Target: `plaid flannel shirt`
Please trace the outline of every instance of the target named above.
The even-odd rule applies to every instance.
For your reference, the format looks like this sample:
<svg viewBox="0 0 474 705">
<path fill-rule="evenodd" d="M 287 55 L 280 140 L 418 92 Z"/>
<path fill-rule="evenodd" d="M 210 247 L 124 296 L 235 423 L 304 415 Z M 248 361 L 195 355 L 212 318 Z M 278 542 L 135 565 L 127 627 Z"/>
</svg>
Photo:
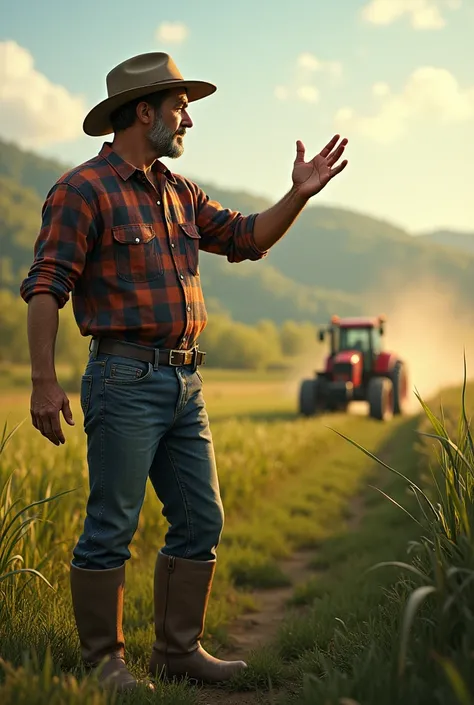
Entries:
<svg viewBox="0 0 474 705">
<path fill-rule="evenodd" d="M 158 160 L 147 174 L 124 161 L 106 141 L 97 156 L 63 175 L 48 193 L 42 211 L 42 226 L 35 244 L 33 263 L 20 288 L 21 297 L 27 302 L 37 293 L 53 293 L 61 309 L 68 302 L 71 291 L 75 317 L 83 336 L 105 336 L 154 347 L 187 349 L 195 345 L 207 322 L 207 316 L 199 274 L 199 250 L 226 256 L 229 262 L 260 259 L 266 255 L 254 244 L 253 229 L 256 214 L 244 216 L 213 201 L 196 185 L 184 177 L 172 173 Z"/>
</svg>

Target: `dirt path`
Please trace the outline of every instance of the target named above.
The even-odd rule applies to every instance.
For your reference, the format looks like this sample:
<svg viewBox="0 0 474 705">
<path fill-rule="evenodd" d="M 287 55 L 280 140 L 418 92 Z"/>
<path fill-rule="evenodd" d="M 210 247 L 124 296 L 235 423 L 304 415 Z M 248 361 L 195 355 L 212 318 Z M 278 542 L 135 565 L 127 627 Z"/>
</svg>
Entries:
<svg viewBox="0 0 474 705">
<path fill-rule="evenodd" d="M 288 602 L 292 596 L 296 587 L 323 572 L 324 568 L 315 569 L 310 567 L 317 556 L 317 550 L 299 551 L 280 563 L 280 567 L 290 581 L 289 585 L 283 588 L 254 590 L 251 594 L 257 606 L 257 610 L 239 616 L 229 627 L 229 645 L 219 653 L 219 657 L 229 660 L 246 658 L 250 652 L 272 642 L 276 635 L 287 607 Z M 204 688 L 200 693 L 199 702 L 203 705 L 251 705 L 270 704 L 272 700 L 268 693 L 248 692 L 232 693 L 220 688 Z M 365 510 L 363 496 L 355 496 L 349 504 L 349 516 L 346 520 L 348 530 L 353 531 L 357 529 L 363 517 Z"/>
<path fill-rule="evenodd" d="M 275 637 L 288 603 L 297 585 L 305 582 L 319 572 L 308 567 L 315 557 L 315 551 L 299 551 L 289 558 L 281 562 L 280 566 L 291 582 L 288 586 L 282 588 L 260 589 L 251 592 L 258 610 L 240 615 L 229 627 L 229 641 L 232 645 L 224 647 L 218 656 L 227 660 L 245 660 L 250 652 L 271 642 Z M 204 688 L 200 694 L 199 702 L 203 705 L 257 705 L 271 703 L 269 693 L 259 693 L 254 691 L 232 693 L 224 689 L 214 688 Z"/>
<path fill-rule="evenodd" d="M 282 570 L 291 582 L 288 586 L 282 588 L 262 589 L 251 591 L 257 607 L 257 611 L 242 615 L 229 627 L 230 641 L 234 644 L 223 651 L 225 659 L 242 659 L 250 652 L 268 643 L 275 637 L 288 601 L 292 596 L 296 586 L 309 580 L 316 573 L 309 566 L 315 555 L 315 551 L 300 551 L 280 564 Z"/>
</svg>

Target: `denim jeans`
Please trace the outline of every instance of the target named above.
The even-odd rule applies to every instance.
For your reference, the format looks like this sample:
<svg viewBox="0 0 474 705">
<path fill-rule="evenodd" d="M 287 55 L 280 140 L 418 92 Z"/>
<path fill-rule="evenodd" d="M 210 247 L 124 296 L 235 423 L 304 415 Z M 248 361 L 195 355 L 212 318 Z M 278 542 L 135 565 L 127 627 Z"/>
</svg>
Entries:
<svg viewBox="0 0 474 705">
<path fill-rule="evenodd" d="M 151 481 L 169 525 L 162 551 L 169 555 L 206 561 L 215 558 L 224 520 L 211 433 L 202 391 L 202 379 L 199 372 L 185 367 L 159 366 L 123 357 L 91 353 L 82 379 L 81 400 L 86 435 L 90 488 L 83 531 L 73 551 L 73 565 L 87 569 L 106 569 L 121 566 L 130 556 L 129 545 L 136 531 L 145 493 L 147 478 Z"/>
</svg>

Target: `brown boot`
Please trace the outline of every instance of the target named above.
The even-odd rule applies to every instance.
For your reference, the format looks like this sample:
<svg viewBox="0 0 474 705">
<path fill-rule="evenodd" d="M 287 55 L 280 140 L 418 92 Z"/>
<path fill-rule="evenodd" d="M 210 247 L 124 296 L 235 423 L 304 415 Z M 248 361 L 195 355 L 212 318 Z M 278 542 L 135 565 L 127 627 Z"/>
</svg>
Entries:
<svg viewBox="0 0 474 705">
<path fill-rule="evenodd" d="M 122 621 L 125 577 L 125 565 L 107 570 L 84 570 L 71 564 L 70 579 L 73 606 L 81 647 L 82 658 L 87 668 L 96 669 L 99 681 L 107 686 L 115 687 L 119 690 L 127 690 L 135 687 L 139 684 L 126 668 L 124 657 L 124 638 L 122 628 Z M 154 689 L 151 683 L 148 687 Z"/>
<path fill-rule="evenodd" d="M 202 647 L 199 641 L 203 633 L 207 606 L 217 561 L 199 561 L 166 556 L 160 551 L 157 558 L 154 577 L 155 639 L 149 664 L 149 671 L 153 676 L 180 677 L 187 676 L 200 682 L 215 683 L 228 680 L 247 666 L 243 661 L 223 661 L 209 655 Z"/>
</svg>

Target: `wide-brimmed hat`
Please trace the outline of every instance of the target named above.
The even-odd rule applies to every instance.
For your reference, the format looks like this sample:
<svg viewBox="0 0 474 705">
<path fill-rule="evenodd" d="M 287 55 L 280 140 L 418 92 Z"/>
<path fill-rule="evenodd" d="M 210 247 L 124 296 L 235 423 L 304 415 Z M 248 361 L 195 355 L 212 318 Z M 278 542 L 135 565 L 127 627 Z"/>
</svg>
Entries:
<svg viewBox="0 0 474 705">
<path fill-rule="evenodd" d="M 106 81 L 108 97 L 92 108 L 85 118 L 83 124 L 84 132 L 91 136 L 104 136 L 114 131 L 109 119 L 113 111 L 130 101 L 141 96 L 171 88 L 185 88 L 189 102 L 195 101 L 210 95 L 216 91 L 216 86 L 208 82 L 195 80 L 185 80 L 172 59 L 168 54 L 161 52 L 152 52 L 139 55 L 126 60 L 115 67 L 107 74 Z"/>
</svg>

